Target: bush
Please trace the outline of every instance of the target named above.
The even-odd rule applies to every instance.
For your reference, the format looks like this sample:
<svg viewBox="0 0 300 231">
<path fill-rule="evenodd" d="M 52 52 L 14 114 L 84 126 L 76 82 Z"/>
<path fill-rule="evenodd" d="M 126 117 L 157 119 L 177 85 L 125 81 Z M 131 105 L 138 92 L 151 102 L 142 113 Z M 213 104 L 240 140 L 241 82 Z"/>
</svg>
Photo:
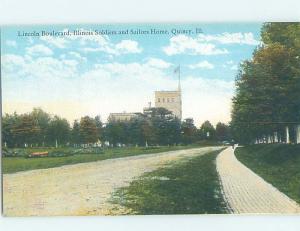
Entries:
<svg viewBox="0 0 300 231">
<path fill-rule="evenodd" d="M 8 150 L 7 148 L 3 148 L 2 151 L 3 158 L 4 157 L 23 157 L 28 155 L 28 152 L 26 150 L 22 149 L 16 149 Z"/>
<path fill-rule="evenodd" d="M 80 152 L 78 149 L 78 152 L 85 154 L 103 154 L 104 152 L 104 150 L 102 148 L 98 147 L 88 147 L 90 148 L 86 148 L 80 149 Z"/>
</svg>

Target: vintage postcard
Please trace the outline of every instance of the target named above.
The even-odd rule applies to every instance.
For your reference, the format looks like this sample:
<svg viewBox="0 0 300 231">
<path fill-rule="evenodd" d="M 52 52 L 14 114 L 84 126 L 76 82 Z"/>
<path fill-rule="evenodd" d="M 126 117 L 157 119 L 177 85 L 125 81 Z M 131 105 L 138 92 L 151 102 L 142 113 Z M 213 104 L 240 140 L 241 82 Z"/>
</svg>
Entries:
<svg viewBox="0 0 300 231">
<path fill-rule="evenodd" d="M 300 23 L 261 22 L 257 23 L 128 24 L 109 24 L 7 26 L 1 27 L 2 158 L 2 211 L 5 216 L 123 215 L 206 214 L 300 214 Z"/>
</svg>

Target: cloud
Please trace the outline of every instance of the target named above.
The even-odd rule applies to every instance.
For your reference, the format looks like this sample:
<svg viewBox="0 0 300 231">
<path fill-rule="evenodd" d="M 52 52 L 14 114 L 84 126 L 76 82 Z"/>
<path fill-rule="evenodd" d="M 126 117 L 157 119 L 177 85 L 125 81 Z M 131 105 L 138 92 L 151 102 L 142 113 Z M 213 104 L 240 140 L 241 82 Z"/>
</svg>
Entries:
<svg viewBox="0 0 300 231">
<path fill-rule="evenodd" d="M 172 64 L 161 59 L 154 58 L 150 58 L 147 63 L 147 65 L 152 66 L 150 67 L 155 67 L 159 68 L 164 69 L 168 68 L 172 66 Z"/>
<path fill-rule="evenodd" d="M 12 40 L 6 40 L 6 45 L 12 47 L 17 47 L 17 45 L 16 41 Z"/>
<path fill-rule="evenodd" d="M 192 69 L 198 69 L 196 68 L 205 69 L 213 69 L 214 67 L 215 66 L 211 63 L 205 60 L 205 61 L 200 62 L 196 64 L 193 64 L 189 65 L 189 68 Z"/>
<path fill-rule="evenodd" d="M 63 49 L 67 47 L 71 43 L 77 48 L 78 48 L 84 52 L 88 53 L 89 52 L 103 52 L 112 55 L 132 54 L 137 53 L 141 53 L 142 49 L 139 45 L 137 41 L 127 39 L 116 43 L 112 42 L 108 36 L 106 35 L 95 34 L 93 31 L 84 29 L 78 29 L 75 31 L 80 31 L 82 34 L 77 34 L 70 36 L 63 37 L 43 36 L 39 39 L 44 42 L 48 45 L 52 47 Z M 41 46 L 45 45 L 39 44 L 35 49 L 41 53 L 43 49 L 48 56 L 50 52 L 45 51 Z M 67 32 L 68 30 L 67 28 L 62 30 L 62 32 Z M 30 43 L 32 44 L 33 42 L 31 39 Z"/>
<path fill-rule="evenodd" d="M 126 63 L 112 62 L 114 63 L 99 63 L 82 73 L 76 68 L 78 60 L 62 60 L 51 57 L 33 58 L 29 59 L 21 58 L 17 56 L 10 55 L 5 58 L 6 62 L 13 60 L 14 65 L 22 65 L 23 72 L 17 77 L 15 77 L 15 72 L 6 70 L 3 74 L 3 88 L 4 112 L 11 112 L 15 111 L 24 113 L 30 110 L 34 106 L 41 106 L 46 111 L 65 117 L 71 122 L 75 119 L 85 115 L 94 116 L 100 114 L 105 122 L 110 112 L 142 112 L 143 108 L 150 101 L 154 102 L 154 91 L 159 90 L 172 90 L 177 89 L 177 78 L 164 69 L 168 65 L 159 65 L 166 61 L 152 58 L 141 63 L 136 62 Z M 182 75 L 183 102 L 183 117 L 194 117 L 197 126 L 208 119 L 214 124 L 219 121 L 228 122 L 230 118 L 230 101 L 234 87 L 234 83 L 215 79 L 205 79 L 198 75 L 190 76 Z"/>
<path fill-rule="evenodd" d="M 1 60 L 2 60 L 2 64 L 4 68 L 6 67 L 19 66 L 23 66 L 25 62 L 23 57 L 18 55 L 12 54 L 5 54 L 7 55 L 2 55 Z"/>
<path fill-rule="evenodd" d="M 45 36 L 41 36 L 40 39 L 45 42 L 58 48 L 65 48 L 68 43 L 67 39 L 62 37 Z"/>
<path fill-rule="evenodd" d="M 141 53 L 142 49 L 139 45 L 137 41 L 125 39 L 117 43 L 112 42 L 108 36 L 106 35 L 102 35 L 93 33 L 93 31 L 80 28 L 75 31 L 80 31 L 83 35 L 78 34 L 78 35 L 69 36 L 67 39 L 75 41 L 78 41 L 82 51 L 87 52 L 85 53 L 92 52 L 104 52 L 111 55 L 119 55 L 126 54 Z M 66 31 L 69 29 L 65 29 L 62 31 Z"/>
<path fill-rule="evenodd" d="M 18 55 L 12 54 L 1 55 L 1 68 L 4 76 L 5 73 L 11 73 L 17 75 L 19 75 L 23 68 L 25 64 L 25 61 L 23 57 Z"/>
<path fill-rule="evenodd" d="M 79 64 L 77 60 L 72 60 L 64 59 L 66 60 L 62 60 L 63 64 L 68 65 L 72 67 L 75 67 Z"/>
<path fill-rule="evenodd" d="M 228 60 L 230 61 L 226 61 L 222 66 L 224 68 L 229 68 L 230 70 L 234 70 L 234 71 L 238 70 L 238 64 L 234 64 L 236 63 L 232 60 Z"/>
<path fill-rule="evenodd" d="M 163 47 L 163 51 L 168 55 L 173 55 L 180 54 L 184 53 L 192 55 L 212 55 L 227 54 L 228 50 L 224 48 L 222 49 L 217 48 L 214 43 L 227 44 L 238 44 L 251 45 L 255 46 L 260 44 L 260 41 L 256 40 L 252 32 L 244 33 L 239 32 L 237 33 L 231 33 L 225 32 L 221 34 L 212 35 L 208 34 L 199 34 L 196 38 L 189 37 L 185 35 L 179 35 L 175 36 L 170 39 L 170 43 L 167 47 Z"/>
<path fill-rule="evenodd" d="M 116 44 L 115 47 L 116 51 L 119 51 L 117 52 L 125 54 L 128 53 L 141 53 L 142 51 L 143 50 L 139 47 L 137 42 L 132 40 L 122 40 L 121 42 Z"/>
<path fill-rule="evenodd" d="M 67 59 L 58 59 L 51 57 L 36 57 L 32 58 L 31 56 L 24 56 L 24 57 L 17 55 L 12 54 L 2 55 L 2 59 L 3 75 L 7 78 L 17 79 L 20 78 L 32 78 L 36 80 L 34 81 L 39 81 L 43 82 L 47 79 L 53 80 L 54 78 L 58 79 L 76 77 L 78 74 L 77 66 L 80 64 L 77 60 Z"/>
<path fill-rule="evenodd" d="M 255 39 L 253 33 L 249 32 L 250 33 L 240 33 L 242 32 L 237 33 L 233 33 L 223 32 L 225 33 L 215 35 L 211 35 L 199 34 L 198 39 L 198 41 L 203 42 L 218 42 L 224 44 L 239 44 L 254 45 L 258 45 L 261 43 Z"/>
<path fill-rule="evenodd" d="M 170 39 L 170 43 L 167 47 L 163 47 L 163 51 L 169 56 L 179 54 L 184 54 L 182 53 L 193 55 L 214 55 L 225 54 L 229 53 L 227 49 L 223 48 L 223 49 L 216 48 L 215 44 L 209 43 L 204 43 L 197 38 L 187 37 L 189 36 L 183 35 L 179 35 L 175 36 Z"/>
<path fill-rule="evenodd" d="M 229 68 L 232 70 L 238 70 L 238 66 L 237 65 L 233 65 Z"/>
<path fill-rule="evenodd" d="M 87 60 L 87 58 L 82 56 L 81 54 L 77 52 L 72 51 L 68 53 L 69 55 L 79 60 L 80 61 L 86 62 Z"/>
<path fill-rule="evenodd" d="M 36 44 L 38 45 L 35 45 L 31 47 L 26 48 L 26 50 L 27 54 L 35 56 L 34 55 L 50 56 L 54 54 L 53 53 L 51 49 L 46 46 L 41 44 Z"/>
<path fill-rule="evenodd" d="M 120 42 L 116 44 L 110 43 L 109 39 L 105 40 L 100 39 L 102 40 L 96 40 L 96 45 L 91 44 L 88 46 L 81 49 L 85 52 L 104 52 L 113 55 L 118 55 L 134 53 L 140 53 L 142 52 L 142 48 L 140 48 L 137 42 L 132 40 L 123 40 Z M 89 40 L 95 42 L 94 38 L 93 40 Z M 84 40 L 86 44 L 86 40 Z"/>
<path fill-rule="evenodd" d="M 104 72 L 105 73 L 113 77 L 114 78 L 118 78 L 119 81 L 121 77 L 122 78 L 126 78 L 128 82 L 129 83 L 132 79 L 137 78 L 139 78 L 139 80 L 146 81 L 150 84 L 153 78 L 153 76 L 160 76 L 164 75 L 163 68 L 156 65 L 152 65 L 148 62 L 142 63 L 134 62 L 130 63 L 126 63 L 112 62 L 113 63 L 108 63 L 102 64 L 104 63 L 95 64 L 95 68 L 93 71 L 97 70 L 102 72 L 102 76 Z"/>
<path fill-rule="evenodd" d="M 231 99 L 233 95 L 234 81 L 226 81 L 218 79 L 205 79 L 200 76 L 187 76 L 182 82 L 183 100 L 182 98 L 183 106 L 183 111 L 184 117 L 190 117 L 194 118 L 196 124 L 199 126 L 207 119 L 215 125 L 219 122 L 223 122 L 227 123 L 230 121 L 231 107 Z"/>
</svg>

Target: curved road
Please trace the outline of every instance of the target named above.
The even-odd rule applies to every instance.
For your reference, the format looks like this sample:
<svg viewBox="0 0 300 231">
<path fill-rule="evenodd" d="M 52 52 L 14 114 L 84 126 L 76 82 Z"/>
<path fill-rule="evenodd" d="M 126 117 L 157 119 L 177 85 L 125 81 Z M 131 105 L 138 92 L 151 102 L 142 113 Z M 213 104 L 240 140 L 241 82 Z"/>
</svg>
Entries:
<svg viewBox="0 0 300 231">
<path fill-rule="evenodd" d="M 109 202 L 112 193 L 118 188 L 128 186 L 130 182 L 144 173 L 149 172 L 166 165 L 171 161 L 175 161 L 203 154 L 218 149 L 222 147 L 207 147 L 152 154 L 141 155 L 123 158 L 111 159 L 95 162 L 70 165 L 48 169 L 35 170 L 10 174 L 4 174 L 3 179 L 3 192 L 4 216 L 39 216 L 62 215 L 102 215 L 121 214 L 125 212 L 123 208 L 117 207 Z"/>
<path fill-rule="evenodd" d="M 298 204 L 270 184 L 263 180 L 263 179 L 248 168 L 239 161 L 237 159 L 234 154 L 234 150 L 230 147 L 220 153 L 217 158 L 217 168 L 223 188 L 224 197 L 226 201 L 233 213 L 246 213 L 250 214 L 255 213 L 286 213 L 284 214 L 300 213 L 300 208 Z"/>
</svg>

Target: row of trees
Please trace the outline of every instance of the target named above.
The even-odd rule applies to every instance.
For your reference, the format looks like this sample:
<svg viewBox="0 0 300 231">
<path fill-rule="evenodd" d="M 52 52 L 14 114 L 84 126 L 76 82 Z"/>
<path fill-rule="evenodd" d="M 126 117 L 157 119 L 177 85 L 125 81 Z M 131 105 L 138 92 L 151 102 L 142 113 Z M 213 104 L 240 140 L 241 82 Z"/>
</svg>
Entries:
<svg viewBox="0 0 300 231">
<path fill-rule="evenodd" d="M 205 140 L 222 141 L 231 139 L 228 125 L 221 123 L 217 124 L 216 129 L 209 121 L 205 121 L 199 129 L 194 125 L 194 121 L 192 118 L 188 118 L 182 121 L 174 117 L 171 112 L 163 108 L 152 108 L 151 116 L 147 115 L 140 116 L 127 122 L 110 121 L 106 126 L 104 132 L 104 137 L 112 144 L 122 143 L 123 144 L 152 145 L 165 145 L 188 144 L 194 143 L 201 140 Z"/>
<path fill-rule="evenodd" d="M 94 118 L 87 117 L 82 117 L 80 121 L 75 120 L 72 128 L 67 120 L 58 116 L 52 116 L 39 108 L 34 108 L 32 112 L 27 114 L 20 114 L 15 113 L 11 115 L 6 113 L 2 118 L 2 139 L 5 146 L 12 147 L 37 146 L 52 146 L 65 145 L 69 143 L 78 144 L 95 142 L 100 139 L 102 124 L 98 115 Z"/>
<path fill-rule="evenodd" d="M 235 140 L 244 143 L 277 142 L 300 142 L 300 104 L 300 23 L 265 23 L 262 28 L 261 33 L 261 37 L 263 44 L 255 50 L 251 59 L 243 62 L 240 67 L 239 73 L 236 79 L 236 95 L 233 99 L 233 106 L 231 127 Z"/>
<path fill-rule="evenodd" d="M 72 145 L 77 146 L 85 144 L 104 143 L 115 146 L 120 144 L 145 146 L 146 145 L 161 145 L 190 144 L 202 140 L 211 140 L 222 141 L 230 139 L 230 133 L 229 128 L 226 124 L 218 123 L 215 129 L 209 121 L 205 121 L 200 128 L 197 128 L 191 118 L 181 121 L 174 117 L 171 112 L 163 108 L 153 108 L 150 117 L 149 114 L 141 115 L 129 121 L 110 121 L 104 125 L 101 121 L 99 116 L 92 118 L 88 116 L 82 117 L 79 121 L 75 120 L 71 127 L 67 120 L 56 116 L 52 116 L 38 108 L 34 108 L 31 113 L 23 114 L 5 114 L 2 119 L 2 136 L 4 144 L 9 147 L 44 146 L 56 146 Z"/>
</svg>

